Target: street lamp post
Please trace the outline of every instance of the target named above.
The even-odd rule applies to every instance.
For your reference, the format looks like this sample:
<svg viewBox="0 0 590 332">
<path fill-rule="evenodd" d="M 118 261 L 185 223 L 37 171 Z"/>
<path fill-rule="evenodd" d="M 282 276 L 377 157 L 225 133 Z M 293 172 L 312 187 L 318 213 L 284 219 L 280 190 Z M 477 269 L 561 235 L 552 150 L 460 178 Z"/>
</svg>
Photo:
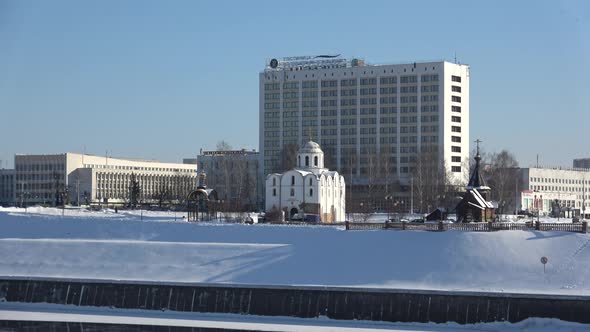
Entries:
<svg viewBox="0 0 590 332">
<path fill-rule="evenodd" d="M 364 214 L 364 210 L 363 207 L 364 203 L 362 202 L 360 202 L 359 207 L 360 205 L 360 210 L 361 214 Z"/>
</svg>

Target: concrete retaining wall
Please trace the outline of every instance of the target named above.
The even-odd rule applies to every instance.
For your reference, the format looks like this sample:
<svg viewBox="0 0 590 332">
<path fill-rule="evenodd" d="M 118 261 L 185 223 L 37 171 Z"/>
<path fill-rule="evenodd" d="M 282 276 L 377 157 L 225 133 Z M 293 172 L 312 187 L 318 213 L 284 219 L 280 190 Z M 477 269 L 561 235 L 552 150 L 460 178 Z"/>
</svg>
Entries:
<svg viewBox="0 0 590 332">
<path fill-rule="evenodd" d="M 51 322 L 29 321 L 6 321 L 0 321 L 0 331 L 37 332 L 100 332 L 108 331 L 109 332 L 255 332 L 252 330 L 241 330 L 235 329 L 213 328 L 185 327 L 177 326 L 145 325 L 115 324 L 91 323 L 69 322 Z"/>
<path fill-rule="evenodd" d="M 556 318 L 573 322 L 590 323 L 590 297 L 572 296 L 554 296 L 519 294 L 381 289 L 368 289 L 329 287 L 298 287 L 244 286 L 208 284 L 168 283 L 159 284 L 146 282 L 85 280 L 0 278 L 0 300 L 12 302 L 71 304 L 81 306 L 103 306 L 121 308 L 243 314 L 278 316 L 288 316 L 308 318 L 322 315 L 333 319 L 414 322 L 456 322 L 462 324 L 468 323 L 502 321 L 516 322 L 532 317 Z"/>
</svg>

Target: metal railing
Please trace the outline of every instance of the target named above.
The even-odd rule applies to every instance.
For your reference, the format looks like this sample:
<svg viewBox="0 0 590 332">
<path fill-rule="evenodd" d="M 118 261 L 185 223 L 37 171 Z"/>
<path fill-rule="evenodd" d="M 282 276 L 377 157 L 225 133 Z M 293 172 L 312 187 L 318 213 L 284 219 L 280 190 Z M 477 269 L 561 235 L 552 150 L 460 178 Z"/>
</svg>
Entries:
<svg viewBox="0 0 590 332">
<path fill-rule="evenodd" d="M 502 231 L 506 230 L 553 231 L 558 231 L 588 233 L 588 223 L 585 221 L 580 223 L 542 223 L 538 222 L 516 223 L 491 222 L 473 223 L 445 223 L 441 222 L 435 223 L 396 222 L 380 223 L 362 223 L 346 222 L 344 223 L 346 230 L 410 230 L 433 231 L 459 231 L 482 232 Z"/>
</svg>

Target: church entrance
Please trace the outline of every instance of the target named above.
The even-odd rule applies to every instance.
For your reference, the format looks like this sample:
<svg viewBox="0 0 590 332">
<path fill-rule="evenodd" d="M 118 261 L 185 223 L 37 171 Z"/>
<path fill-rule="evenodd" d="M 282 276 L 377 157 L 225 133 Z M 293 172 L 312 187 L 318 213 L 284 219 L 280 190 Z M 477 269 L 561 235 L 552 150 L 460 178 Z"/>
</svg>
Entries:
<svg viewBox="0 0 590 332">
<path fill-rule="evenodd" d="M 290 211 L 290 218 L 288 219 L 292 220 L 293 220 L 293 219 L 298 212 L 298 209 L 296 208 L 292 208 Z"/>
</svg>

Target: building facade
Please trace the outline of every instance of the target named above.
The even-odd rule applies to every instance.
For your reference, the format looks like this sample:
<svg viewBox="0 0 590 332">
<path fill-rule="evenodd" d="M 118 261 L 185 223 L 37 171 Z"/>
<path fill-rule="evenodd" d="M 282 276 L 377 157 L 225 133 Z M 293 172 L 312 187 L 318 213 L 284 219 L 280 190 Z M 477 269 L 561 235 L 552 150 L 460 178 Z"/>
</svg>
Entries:
<svg viewBox="0 0 590 332">
<path fill-rule="evenodd" d="M 11 206 L 15 205 L 15 197 L 14 193 L 15 185 L 14 178 L 15 180 L 15 173 L 14 169 L 0 169 L 0 206 Z"/>
<path fill-rule="evenodd" d="M 573 216 L 585 215 L 586 218 L 590 217 L 590 212 L 587 207 L 588 203 L 588 193 L 590 189 L 590 170 L 555 168 L 532 167 L 530 168 L 520 168 L 520 210 L 537 211 L 542 215 L 554 215 L 558 213 L 563 215 L 566 210 Z"/>
<path fill-rule="evenodd" d="M 259 153 L 254 150 L 250 151 L 243 149 L 242 150 L 220 151 L 202 151 L 197 158 L 198 168 L 207 174 L 207 180 L 209 188 L 214 188 L 217 192 L 219 199 L 224 201 L 227 208 L 233 211 L 250 210 L 257 210 L 261 208 L 263 196 L 261 182 L 259 179 Z"/>
<path fill-rule="evenodd" d="M 274 209 L 285 211 L 285 216 L 290 220 L 304 217 L 308 220 L 332 223 L 345 221 L 345 201 L 346 187 L 344 178 L 334 171 L 330 171 L 324 167 L 324 154 L 319 145 L 313 141 L 309 141 L 300 148 L 297 158 L 297 167 L 281 174 L 277 173 L 269 174 L 266 179 L 266 209 L 267 213 Z"/>
<path fill-rule="evenodd" d="M 383 179 L 390 176 L 407 187 L 415 170 L 417 158 L 422 154 L 432 154 L 458 182 L 465 178 L 463 164 L 469 154 L 469 66 L 446 62 L 432 62 L 379 65 L 369 65 L 358 59 L 349 60 L 337 58 L 293 57 L 280 60 L 272 59 L 259 77 L 259 142 L 263 174 L 284 171 L 284 161 L 293 146 L 298 146 L 311 139 L 320 143 L 327 155 L 326 166 L 344 175 L 351 184 L 365 184 L 375 177 Z"/>
<path fill-rule="evenodd" d="M 144 203 L 159 203 L 163 200 L 182 200 L 197 185 L 197 165 L 114 158 L 72 153 L 48 155 L 15 155 L 15 201 L 25 205 L 39 204 L 56 205 L 65 203 L 78 204 L 98 203 L 103 204 L 123 204 L 128 202 L 131 179 L 135 178 L 141 190 L 139 200 Z"/>
<path fill-rule="evenodd" d="M 590 169 L 590 158 L 580 158 L 578 159 L 574 159 L 573 162 L 573 168 L 586 169 Z"/>
</svg>

